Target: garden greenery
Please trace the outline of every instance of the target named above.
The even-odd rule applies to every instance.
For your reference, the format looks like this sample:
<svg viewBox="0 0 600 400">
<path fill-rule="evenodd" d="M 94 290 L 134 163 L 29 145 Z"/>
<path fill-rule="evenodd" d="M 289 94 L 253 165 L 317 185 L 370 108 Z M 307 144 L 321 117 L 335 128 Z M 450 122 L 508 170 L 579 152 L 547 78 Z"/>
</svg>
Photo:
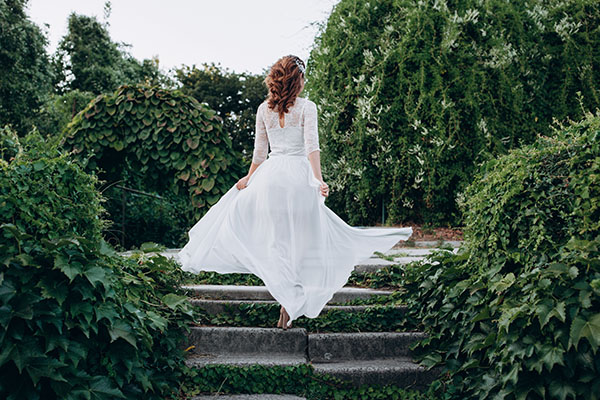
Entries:
<svg viewBox="0 0 600 400">
<path fill-rule="evenodd" d="M 183 235 L 192 223 L 201 217 L 233 184 L 239 174 L 234 164 L 236 159 L 229 136 L 222 131 L 221 119 L 213 110 L 176 90 L 169 90 L 141 85 L 122 85 L 115 92 L 98 96 L 76 115 L 68 126 L 63 145 L 86 160 L 86 168 L 90 171 L 99 171 L 98 176 L 110 185 L 125 180 L 125 186 L 170 197 L 176 205 L 172 210 L 178 210 L 173 216 L 167 214 L 167 222 L 163 221 L 166 229 L 176 230 Z M 109 208 L 113 220 L 118 221 L 121 216 L 120 191 L 113 196 L 119 200 Z M 134 217 L 137 212 L 148 207 L 128 207 L 130 215 Z M 145 228 L 160 225 L 162 221 L 150 220 Z M 136 233 L 143 235 L 144 229 L 137 229 Z M 165 214 L 156 212 L 159 216 Z"/>
<path fill-rule="evenodd" d="M 434 400 L 431 394 L 403 388 L 392 383 L 384 386 L 363 384 L 359 388 L 336 377 L 326 374 L 315 374 L 311 364 L 302 364 L 292 366 L 276 366 L 254 365 L 246 366 L 224 365 L 208 365 L 200 369 L 194 370 L 188 377 L 185 387 L 187 394 L 206 393 L 210 394 L 221 393 L 235 394 L 240 393 L 278 393 L 293 394 L 304 397 L 308 400 Z"/>
<path fill-rule="evenodd" d="M 352 224 L 368 225 L 381 220 L 382 208 L 387 222 L 397 223 L 409 220 L 431 223 L 461 223 L 461 215 L 457 207 L 462 191 L 471 181 L 477 165 L 489 157 L 533 141 L 538 133 L 549 134 L 552 117 L 577 119 L 582 115 L 574 93 L 581 91 L 588 109 L 600 106 L 600 58 L 596 50 L 600 45 L 600 3 L 595 0 L 542 1 L 464 0 L 450 2 L 443 0 L 340 0 L 318 36 L 308 62 L 306 89 L 308 96 L 318 104 L 324 174 L 332 189 L 329 206 Z"/>
<path fill-rule="evenodd" d="M 177 292 L 183 276 L 178 264 L 161 256 L 150 257 L 139 251 L 129 259 L 118 255 L 100 236 L 104 226 L 102 200 L 96 189 L 97 177 L 86 173 L 68 154 L 59 152 L 57 141 L 45 141 L 34 130 L 20 142 L 4 129 L 0 139 L 4 154 L 10 153 L 12 157 L 0 159 L 0 285 L 0 398 L 9 400 L 28 399 L 163 399 L 175 396 L 184 372 L 182 343 L 188 326 L 194 318 L 186 297 Z"/>
<path fill-rule="evenodd" d="M 600 359 L 598 351 L 600 344 L 600 110 L 594 115 L 587 112 L 581 121 L 553 126 L 553 134 L 484 164 L 466 192 L 465 212 L 466 218 L 465 245 L 459 255 L 439 253 L 428 262 L 416 263 L 407 267 L 404 282 L 406 304 L 412 319 L 421 321 L 430 337 L 420 344 L 425 365 L 444 365 L 450 378 L 439 382 L 439 398 L 477 399 L 598 399 L 600 395 Z"/>
</svg>

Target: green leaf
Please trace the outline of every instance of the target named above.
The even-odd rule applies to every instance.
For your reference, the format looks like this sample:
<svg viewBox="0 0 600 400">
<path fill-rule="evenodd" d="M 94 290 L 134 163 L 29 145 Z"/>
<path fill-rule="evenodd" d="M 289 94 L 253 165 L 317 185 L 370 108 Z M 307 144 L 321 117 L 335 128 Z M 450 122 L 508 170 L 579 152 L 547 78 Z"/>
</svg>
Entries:
<svg viewBox="0 0 600 400">
<path fill-rule="evenodd" d="M 541 359 L 548 371 L 551 371 L 554 365 L 557 364 L 565 366 L 563 359 L 564 351 L 561 347 L 554 347 L 547 345 L 542 348 L 541 352 L 544 353 L 543 357 Z"/>
<path fill-rule="evenodd" d="M 563 380 L 551 380 L 549 388 L 549 395 L 554 399 L 564 400 L 572 396 L 573 400 L 577 398 L 576 394 L 573 388 L 569 385 Z"/>
<path fill-rule="evenodd" d="M 505 384 L 510 381 L 514 386 L 517 383 L 518 379 L 518 373 L 520 368 L 520 364 L 516 363 L 517 364 L 514 364 L 509 373 L 503 376 L 502 379 L 503 383 Z"/>
<path fill-rule="evenodd" d="M 129 343 L 137 349 L 137 345 L 135 337 L 132 332 L 131 326 L 127 322 L 122 320 L 117 320 L 114 324 L 109 330 L 109 334 L 111 338 L 111 342 L 121 338 Z"/>
<path fill-rule="evenodd" d="M 214 187 L 215 181 L 215 180 L 211 178 L 207 178 L 202 181 L 202 187 L 205 191 L 209 191 Z"/>
<path fill-rule="evenodd" d="M 160 251 L 164 248 L 161 245 L 154 242 L 145 242 L 140 245 L 140 250 L 147 253 L 148 252 L 155 252 Z"/>
<path fill-rule="evenodd" d="M 82 264 L 78 262 L 72 261 L 74 262 L 69 262 L 68 257 L 62 254 L 60 254 L 55 257 L 54 262 L 54 267 L 61 271 L 69 278 L 70 282 L 78 275 L 82 272 Z"/>
<path fill-rule="evenodd" d="M 90 389 L 91 400 L 107 400 L 113 398 L 119 398 L 124 399 L 126 398 L 118 387 L 112 384 L 109 378 L 105 376 L 97 376 L 92 379 L 92 383 Z"/>
<path fill-rule="evenodd" d="M 104 318 L 108 320 L 111 324 L 115 322 L 119 317 L 119 315 L 115 308 L 114 303 L 103 303 L 95 307 L 94 312 L 95 310 L 96 320 L 97 322 Z"/>
<path fill-rule="evenodd" d="M 83 273 L 83 274 L 95 288 L 96 284 L 96 283 L 100 282 L 104 283 L 106 279 L 106 274 L 103 268 L 98 266 L 94 266 L 90 268 L 87 268 Z"/>
<path fill-rule="evenodd" d="M 199 142 L 198 138 L 189 138 L 186 140 L 186 144 L 193 150 L 197 148 L 199 144 Z"/>
<path fill-rule="evenodd" d="M 162 302 L 168 307 L 172 309 L 176 309 L 179 305 L 184 303 L 188 301 L 188 299 L 186 296 L 182 296 L 172 293 L 170 293 L 162 297 Z"/>
<path fill-rule="evenodd" d="M 515 276 L 512 272 L 510 273 L 509 273 L 505 276 L 499 281 L 492 285 L 491 289 L 497 292 L 501 292 L 505 290 L 511 286 L 515 281 Z"/>
<path fill-rule="evenodd" d="M 594 353 L 594 355 L 600 343 L 600 313 L 594 315 L 587 321 L 578 316 L 573 320 L 570 331 L 569 345 L 568 350 L 572 344 L 576 350 L 579 342 L 583 337 L 587 338 L 591 346 Z"/>
</svg>

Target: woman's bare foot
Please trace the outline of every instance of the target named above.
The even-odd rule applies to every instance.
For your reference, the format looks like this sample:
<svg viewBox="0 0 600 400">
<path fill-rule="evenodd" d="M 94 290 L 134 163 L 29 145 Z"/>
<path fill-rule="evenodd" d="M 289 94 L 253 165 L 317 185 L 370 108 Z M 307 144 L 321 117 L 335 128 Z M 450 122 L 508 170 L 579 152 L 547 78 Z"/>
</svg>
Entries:
<svg viewBox="0 0 600 400">
<path fill-rule="evenodd" d="M 281 324 L 278 323 L 278 327 L 282 327 L 284 329 L 282 330 L 287 330 L 288 327 L 287 324 L 290 318 L 289 315 L 283 306 L 282 305 L 280 312 L 280 320 Z M 291 324 L 290 327 L 291 329 Z"/>
<path fill-rule="evenodd" d="M 280 316 L 277 324 L 277 328 L 283 328 L 283 322 L 282 324 L 283 318 L 283 314 L 282 309 L 283 311 L 283 305 L 280 310 Z"/>
<path fill-rule="evenodd" d="M 289 315 L 283 306 L 281 306 L 280 313 L 280 317 L 277 324 L 277 327 L 282 329 L 287 330 L 288 327 L 286 326 L 290 318 Z"/>
</svg>

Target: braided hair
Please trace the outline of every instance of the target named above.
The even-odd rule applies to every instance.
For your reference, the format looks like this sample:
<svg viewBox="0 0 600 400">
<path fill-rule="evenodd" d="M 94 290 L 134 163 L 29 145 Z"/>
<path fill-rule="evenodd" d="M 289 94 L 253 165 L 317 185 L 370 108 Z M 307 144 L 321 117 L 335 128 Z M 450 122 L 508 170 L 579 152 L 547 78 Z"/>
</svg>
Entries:
<svg viewBox="0 0 600 400">
<path fill-rule="evenodd" d="M 281 58 L 274 63 L 264 81 L 268 88 L 269 92 L 267 99 L 268 107 L 273 110 L 276 110 L 281 118 L 295 102 L 297 96 L 300 92 L 302 88 L 302 80 L 304 76 L 305 66 L 304 62 L 298 57 L 293 55 L 288 55 Z"/>
</svg>

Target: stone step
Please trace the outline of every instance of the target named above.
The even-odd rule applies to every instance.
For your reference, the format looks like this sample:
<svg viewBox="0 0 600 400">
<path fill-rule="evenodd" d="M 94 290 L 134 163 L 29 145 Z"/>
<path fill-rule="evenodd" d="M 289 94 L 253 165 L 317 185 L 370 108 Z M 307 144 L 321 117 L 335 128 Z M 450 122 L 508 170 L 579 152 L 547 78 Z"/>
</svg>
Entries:
<svg viewBox="0 0 600 400">
<path fill-rule="evenodd" d="M 242 367 L 251 365 L 276 366 L 312 365 L 316 374 L 328 374 L 347 381 L 356 386 L 364 384 L 381 385 L 392 383 L 401 387 L 418 389 L 423 388 L 435 378 L 436 372 L 427 370 L 412 361 L 409 346 L 415 341 L 425 336 L 421 333 L 379 332 L 342 333 L 336 334 L 307 333 L 304 328 L 291 328 L 286 331 L 275 328 L 203 327 L 192 327 L 189 336 L 189 345 L 194 345 L 185 363 L 191 367 L 202 368 L 203 366 L 216 364 Z"/>
<path fill-rule="evenodd" d="M 359 386 L 364 384 L 375 385 L 386 385 L 391 383 L 406 389 L 415 389 L 419 390 L 424 389 L 437 377 L 438 372 L 434 370 L 429 370 L 415 363 L 408 357 L 367 360 L 353 360 L 340 362 L 326 363 L 312 363 L 316 374 L 327 374 L 349 382 L 354 386 Z"/>
<path fill-rule="evenodd" d="M 249 353 L 241 353 L 237 354 L 208 354 L 204 355 L 196 354 L 191 356 L 186 359 L 186 365 L 189 367 L 201 367 L 207 365 L 219 364 L 221 365 L 244 366 L 256 365 L 267 366 L 293 366 L 307 363 L 306 357 L 292 354 L 268 353 L 263 354 Z"/>
<path fill-rule="evenodd" d="M 426 337 L 422 332 L 357 332 L 355 333 L 310 333 L 308 336 L 308 356 L 310 361 L 322 363 L 333 362 L 338 362 L 350 360 L 367 360 L 372 359 L 406 357 L 412 355 L 409 347 L 415 342 Z"/>
<path fill-rule="evenodd" d="M 250 304 L 273 305 L 279 305 L 275 300 L 223 300 L 201 299 L 190 299 L 190 302 L 195 306 L 205 311 L 210 315 L 215 315 L 227 312 L 231 310 L 238 310 L 241 305 Z M 323 309 L 322 314 L 332 310 L 338 310 L 350 313 L 360 313 L 379 305 L 325 305 Z M 396 309 L 401 310 L 406 310 L 406 306 L 395 306 Z"/>
<path fill-rule="evenodd" d="M 222 300 L 275 300 L 265 286 L 229 285 L 186 285 L 181 288 L 187 290 L 190 297 L 199 299 Z M 365 288 L 349 287 L 344 287 L 333 295 L 332 299 L 328 302 L 329 304 L 342 303 L 356 299 L 366 299 L 376 295 L 391 295 L 394 291 L 386 290 L 378 290 Z"/>
<path fill-rule="evenodd" d="M 410 248 L 439 248 L 440 245 L 449 246 L 453 248 L 457 248 L 462 245 L 463 241 L 449 241 L 441 240 L 427 241 L 421 240 L 419 241 L 399 242 L 393 250 L 399 249 Z"/>
<path fill-rule="evenodd" d="M 208 395 L 194 396 L 191 400 L 231 400 L 306 400 L 306 397 L 300 397 L 293 395 L 262 394 L 240 394 L 236 395 Z"/>
<path fill-rule="evenodd" d="M 204 355 L 237 355 L 241 354 L 270 355 L 277 354 L 306 358 L 307 340 L 307 331 L 303 328 L 290 328 L 286 330 L 275 328 L 243 327 L 191 327 L 188 337 L 189 346 L 195 347 L 189 352 L 195 356 Z"/>
</svg>

